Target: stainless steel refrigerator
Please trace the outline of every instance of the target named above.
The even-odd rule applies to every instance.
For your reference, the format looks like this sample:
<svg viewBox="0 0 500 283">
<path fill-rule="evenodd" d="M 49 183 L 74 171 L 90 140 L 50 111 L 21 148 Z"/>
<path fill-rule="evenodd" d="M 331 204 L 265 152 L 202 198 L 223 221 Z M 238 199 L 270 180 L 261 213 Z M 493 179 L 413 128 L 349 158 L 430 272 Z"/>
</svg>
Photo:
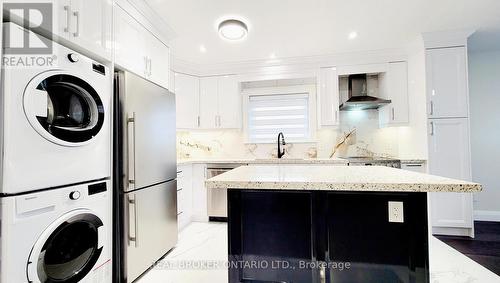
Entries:
<svg viewBox="0 0 500 283">
<path fill-rule="evenodd" d="M 170 91 L 129 72 L 116 72 L 115 77 L 115 139 L 114 143 L 115 161 L 115 184 L 118 193 L 115 202 L 115 218 L 117 225 L 115 229 L 115 258 L 116 262 L 115 267 L 121 269 L 113 282 L 131 282 L 136 279 L 175 246 L 177 239 L 176 149 L 175 112 L 175 96 Z"/>
</svg>

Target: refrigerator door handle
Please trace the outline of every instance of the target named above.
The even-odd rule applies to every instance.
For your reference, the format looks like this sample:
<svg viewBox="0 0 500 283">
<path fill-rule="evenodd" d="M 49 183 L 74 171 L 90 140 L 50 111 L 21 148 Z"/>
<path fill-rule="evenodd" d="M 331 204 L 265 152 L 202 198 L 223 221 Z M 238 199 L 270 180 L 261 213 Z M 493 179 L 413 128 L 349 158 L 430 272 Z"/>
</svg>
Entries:
<svg viewBox="0 0 500 283">
<path fill-rule="evenodd" d="M 136 126 L 135 128 L 136 122 L 136 113 L 133 111 L 133 115 L 127 119 L 127 130 L 128 140 L 127 145 L 128 143 L 128 184 L 129 190 L 135 189 L 136 180 L 135 182 L 136 170 L 135 162 L 136 158 L 136 148 L 135 144 L 136 144 L 135 138 Z"/>
<path fill-rule="evenodd" d="M 138 230 L 137 223 L 138 225 L 137 217 L 138 213 L 137 212 L 137 199 L 134 194 L 132 194 L 128 196 L 128 203 L 129 219 L 128 224 L 129 222 L 129 227 L 128 231 L 129 237 L 128 236 L 129 246 L 133 241 L 134 243 L 134 247 L 138 247 L 137 236 L 138 235 L 137 230 Z M 133 224 L 133 230 L 132 227 L 132 222 Z"/>
</svg>

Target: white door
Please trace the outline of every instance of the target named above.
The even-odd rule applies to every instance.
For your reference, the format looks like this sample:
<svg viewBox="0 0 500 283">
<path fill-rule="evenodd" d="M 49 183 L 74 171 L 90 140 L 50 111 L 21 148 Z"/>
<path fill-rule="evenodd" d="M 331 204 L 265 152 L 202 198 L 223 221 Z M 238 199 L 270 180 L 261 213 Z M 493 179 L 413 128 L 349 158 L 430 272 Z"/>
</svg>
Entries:
<svg viewBox="0 0 500 283">
<path fill-rule="evenodd" d="M 170 51 L 168 46 L 167 46 L 152 34 L 148 32 L 146 35 L 148 46 L 149 71 L 150 80 L 170 90 L 169 82 L 170 66 Z"/>
<path fill-rule="evenodd" d="M 53 32 L 55 35 L 64 38 L 69 38 L 70 30 L 70 24 L 72 16 L 71 5 L 70 0 L 59 0 L 53 2 L 55 13 Z"/>
<path fill-rule="evenodd" d="M 239 84 L 235 76 L 223 76 L 218 78 L 218 108 L 217 127 L 222 128 L 241 128 L 241 115 L 242 117 L 241 100 L 242 102 L 241 95 L 239 89 Z"/>
<path fill-rule="evenodd" d="M 142 38 L 146 30 L 132 17 L 124 10 L 120 6 L 116 5 L 115 10 L 115 63 L 121 67 L 122 67 L 141 76 L 145 76 L 146 64 L 146 60 Z"/>
<path fill-rule="evenodd" d="M 459 119 L 433 119 L 429 121 L 429 173 L 435 175 L 468 181 L 471 181 L 470 158 L 469 143 L 468 118 L 461 118 Z M 472 228 L 473 221 L 472 194 L 468 193 L 431 193 L 431 209 L 432 223 L 434 227 Z"/>
<path fill-rule="evenodd" d="M 112 5 L 110 0 L 71 0 L 71 17 L 69 34 L 70 36 L 70 40 L 82 47 L 94 53 L 106 58 L 111 58 L 111 48 L 112 12 Z"/>
<path fill-rule="evenodd" d="M 335 126 L 339 125 L 339 90 L 337 70 L 334 68 L 321 68 L 320 70 L 319 87 L 320 85 L 319 92 L 318 106 L 319 110 L 319 126 Z"/>
<path fill-rule="evenodd" d="M 177 73 L 174 76 L 175 83 L 176 105 L 176 119 L 177 123 L 176 127 L 184 129 L 193 129 L 199 127 L 199 108 L 200 110 L 199 101 L 199 78 L 193 76 Z"/>
<path fill-rule="evenodd" d="M 432 49 L 426 51 L 426 76 L 428 103 L 428 118 L 453 118 L 468 117 L 467 80 L 467 74 L 466 51 L 465 47 L 450 48 Z"/>
<path fill-rule="evenodd" d="M 407 62 L 391 62 L 388 66 L 388 70 L 386 74 L 381 77 L 381 96 L 392 101 L 391 103 L 379 109 L 379 116 L 381 126 L 390 125 L 400 125 L 408 123 L 409 119 L 408 90 L 408 79 Z"/>
<path fill-rule="evenodd" d="M 218 127 L 218 77 L 205 77 L 200 79 L 200 128 L 211 129 Z"/>
</svg>

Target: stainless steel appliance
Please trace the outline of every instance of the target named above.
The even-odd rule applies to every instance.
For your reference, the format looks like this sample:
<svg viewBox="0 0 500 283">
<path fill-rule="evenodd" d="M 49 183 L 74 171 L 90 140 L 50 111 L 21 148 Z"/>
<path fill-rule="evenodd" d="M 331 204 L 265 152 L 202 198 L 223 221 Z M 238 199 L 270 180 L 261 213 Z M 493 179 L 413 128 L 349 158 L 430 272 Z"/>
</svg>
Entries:
<svg viewBox="0 0 500 283">
<path fill-rule="evenodd" d="M 401 168 L 401 161 L 397 159 L 378 157 L 348 157 L 346 158 L 349 162 L 349 166 L 383 166 L 397 168 Z"/>
<path fill-rule="evenodd" d="M 119 196 L 117 200 L 118 236 L 114 239 L 121 239 L 116 255 L 121 269 L 119 282 L 132 282 L 137 278 L 174 247 L 177 242 L 177 238 L 176 149 L 175 114 L 175 95 L 167 90 L 136 75 L 126 72 L 118 72 L 115 76 L 115 159 L 116 177 Z"/>
<path fill-rule="evenodd" d="M 207 207 L 209 219 L 211 221 L 227 221 L 227 189 L 208 189 L 207 194 Z M 207 179 L 211 178 L 229 171 L 240 166 L 247 165 L 245 164 L 207 164 L 207 171 L 206 173 Z"/>
<path fill-rule="evenodd" d="M 368 82 L 368 74 L 355 74 L 353 75 L 349 75 L 348 80 L 348 95 L 347 100 L 343 101 L 340 106 L 340 110 L 360 110 L 377 109 L 382 106 L 391 103 L 391 100 L 388 100 L 373 96 L 369 95 Z"/>
</svg>

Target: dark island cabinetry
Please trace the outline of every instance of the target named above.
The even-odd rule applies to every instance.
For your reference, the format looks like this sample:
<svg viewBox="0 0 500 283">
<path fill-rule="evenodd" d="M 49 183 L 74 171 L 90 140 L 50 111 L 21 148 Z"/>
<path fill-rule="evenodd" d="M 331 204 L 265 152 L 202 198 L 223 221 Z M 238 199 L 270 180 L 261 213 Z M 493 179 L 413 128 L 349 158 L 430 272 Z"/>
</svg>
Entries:
<svg viewBox="0 0 500 283">
<path fill-rule="evenodd" d="M 268 282 L 309 283 L 313 282 L 346 283 L 421 283 L 429 281 L 428 264 L 427 200 L 426 193 L 359 192 L 298 191 L 266 190 L 235 190 L 229 189 L 228 195 L 229 259 L 229 283 L 250 282 L 261 283 Z M 403 204 L 402 219 L 389 219 L 389 202 Z"/>
</svg>

